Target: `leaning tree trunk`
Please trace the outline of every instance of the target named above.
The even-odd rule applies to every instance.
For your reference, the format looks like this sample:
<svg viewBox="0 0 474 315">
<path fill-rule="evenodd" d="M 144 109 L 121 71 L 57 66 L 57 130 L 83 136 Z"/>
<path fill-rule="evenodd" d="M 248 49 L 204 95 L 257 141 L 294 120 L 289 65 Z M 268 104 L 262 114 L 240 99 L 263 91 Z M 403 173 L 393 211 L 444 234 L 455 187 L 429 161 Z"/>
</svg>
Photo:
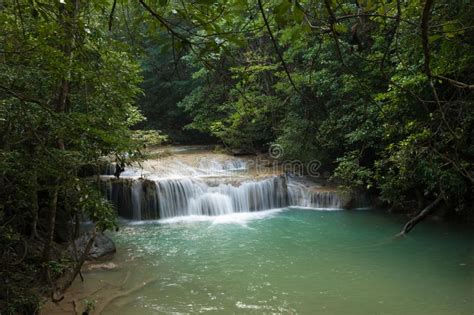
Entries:
<svg viewBox="0 0 474 315">
<path fill-rule="evenodd" d="M 436 209 L 436 206 L 440 203 L 442 199 L 442 195 L 440 194 L 435 201 L 434 201 L 421 211 L 414 217 L 406 223 L 402 230 L 397 236 L 403 236 L 412 230 L 414 226 L 424 219 L 432 212 Z"/>
<path fill-rule="evenodd" d="M 56 292 L 53 292 L 53 298 L 56 300 L 60 300 L 65 291 L 71 286 L 74 280 L 80 272 L 82 267 L 86 260 L 92 247 L 95 240 L 97 233 L 95 226 L 92 231 L 91 237 L 87 243 L 85 248 L 81 255 L 77 260 L 75 265 L 71 273 L 67 278 L 64 283 L 60 286 Z M 55 293 L 59 294 L 61 297 L 58 299 L 54 298 Z M 76 251 L 75 243 L 74 245 L 74 251 Z M 78 252 L 73 253 L 76 255 Z M 75 241 L 73 239 L 73 244 Z"/>
<path fill-rule="evenodd" d="M 79 10 L 79 0 L 75 0 L 70 3 L 61 3 L 59 10 L 59 20 L 64 30 L 64 43 L 61 49 L 67 61 L 67 72 L 62 76 L 58 92 L 58 96 L 55 108 L 56 113 L 61 114 L 66 112 L 66 105 L 70 90 L 71 76 L 73 53 L 75 20 Z M 50 249 L 51 249 L 54 237 L 56 212 L 57 210 L 57 202 L 61 181 L 59 177 L 55 181 L 55 186 L 51 194 L 48 212 L 47 236 L 43 250 L 43 259 L 47 262 L 50 258 Z M 63 137 L 59 135 L 57 145 L 60 150 L 65 150 L 65 145 Z"/>
</svg>

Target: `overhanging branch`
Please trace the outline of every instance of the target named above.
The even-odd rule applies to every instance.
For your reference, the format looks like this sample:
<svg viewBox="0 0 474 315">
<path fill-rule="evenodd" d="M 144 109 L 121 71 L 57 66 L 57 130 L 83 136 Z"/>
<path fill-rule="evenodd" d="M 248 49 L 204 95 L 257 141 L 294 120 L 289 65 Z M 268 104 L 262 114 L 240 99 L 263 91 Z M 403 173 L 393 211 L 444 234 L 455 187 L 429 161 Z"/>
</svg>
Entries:
<svg viewBox="0 0 474 315">
<path fill-rule="evenodd" d="M 269 23 L 265 14 L 263 6 L 261 0 L 258 0 L 258 5 L 267 30 L 271 39 L 272 42 L 275 50 L 282 64 L 284 70 L 288 78 L 290 83 L 294 89 L 299 95 L 303 97 L 303 96 L 300 90 L 298 89 L 293 80 L 286 64 L 280 51 L 276 40 L 274 37 L 270 27 Z"/>
</svg>

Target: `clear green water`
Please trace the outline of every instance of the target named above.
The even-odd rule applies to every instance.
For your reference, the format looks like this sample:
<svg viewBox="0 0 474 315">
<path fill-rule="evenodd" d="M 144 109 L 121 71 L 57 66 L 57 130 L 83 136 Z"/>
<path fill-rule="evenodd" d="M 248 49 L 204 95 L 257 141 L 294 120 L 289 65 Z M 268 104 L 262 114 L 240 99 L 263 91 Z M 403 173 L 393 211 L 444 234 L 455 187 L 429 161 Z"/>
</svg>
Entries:
<svg viewBox="0 0 474 315">
<path fill-rule="evenodd" d="M 465 228 L 430 222 L 417 226 L 410 235 L 402 239 L 393 239 L 404 221 L 373 211 L 332 211 L 284 210 L 257 214 L 255 221 L 243 216 L 232 216 L 211 221 L 176 222 L 165 224 L 126 224 L 114 237 L 119 251 L 113 262 L 119 267 L 113 270 L 88 272 L 84 286 L 97 285 L 98 281 L 120 282 L 129 273 L 124 290 L 135 287 L 142 282 L 156 280 L 131 295 L 117 299 L 104 310 L 104 314 L 207 313 L 226 314 L 269 314 L 273 313 L 294 314 L 474 314 L 474 255 L 473 234 Z"/>
</svg>

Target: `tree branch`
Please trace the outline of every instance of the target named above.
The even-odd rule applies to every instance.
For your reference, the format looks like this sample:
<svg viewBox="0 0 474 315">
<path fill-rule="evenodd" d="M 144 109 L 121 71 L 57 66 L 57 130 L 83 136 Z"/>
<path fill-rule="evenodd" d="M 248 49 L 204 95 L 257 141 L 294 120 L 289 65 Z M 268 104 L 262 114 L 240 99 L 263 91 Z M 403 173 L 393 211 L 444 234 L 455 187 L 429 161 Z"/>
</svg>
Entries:
<svg viewBox="0 0 474 315">
<path fill-rule="evenodd" d="M 455 80 L 439 75 L 433 75 L 433 77 L 434 77 L 447 82 L 456 87 L 459 88 L 474 90 L 474 85 L 472 84 L 468 84 Z"/>
<path fill-rule="evenodd" d="M 109 17 L 109 24 L 108 22 L 109 31 L 113 30 L 112 29 L 113 19 L 116 6 L 117 0 L 114 0 L 113 3 L 111 11 Z"/>
<path fill-rule="evenodd" d="M 173 35 L 184 43 L 186 43 L 190 44 L 191 42 L 186 38 L 180 34 L 175 31 L 172 27 L 168 25 L 167 21 L 160 15 L 156 12 L 142 0 L 139 0 L 140 4 L 154 17 L 160 22 L 160 24 L 164 26 L 169 33 Z"/>
<path fill-rule="evenodd" d="M 287 66 L 280 51 L 277 43 L 275 38 L 274 37 L 270 27 L 269 23 L 265 14 L 263 6 L 261 0 L 258 0 L 258 5 L 263 19 L 267 30 L 271 39 L 272 42 L 275 50 L 281 62 L 287 77 L 288 77 L 290 83 L 294 89 L 299 95 L 303 97 L 303 95 L 299 89 L 298 89 L 293 80 L 291 76 Z"/>
<path fill-rule="evenodd" d="M 430 51 L 428 34 L 429 30 L 429 22 L 431 11 L 434 1 L 435 0 L 426 0 L 425 5 L 423 8 L 421 20 L 422 42 L 424 58 L 424 71 L 428 79 L 430 87 L 441 115 L 442 120 L 445 125 L 454 138 L 456 139 L 460 138 L 458 136 L 451 127 L 448 122 L 440 101 L 435 85 L 433 81 L 433 77 L 430 66 Z"/>
<path fill-rule="evenodd" d="M 442 194 L 439 194 L 439 195 L 435 201 L 434 201 L 425 208 L 417 215 L 413 218 L 407 222 L 400 233 L 396 235 L 397 237 L 406 235 L 406 234 L 412 230 L 414 226 L 430 214 L 441 201 L 442 199 Z"/>
<path fill-rule="evenodd" d="M 4 90 L 6 93 L 16 98 L 21 101 L 33 103 L 37 104 L 42 106 L 45 105 L 44 103 L 36 99 L 25 96 L 18 93 L 0 84 L 0 89 Z"/>
<path fill-rule="evenodd" d="M 336 18 L 335 21 L 338 22 L 348 19 L 363 17 L 379 17 L 389 19 L 393 19 L 397 21 L 398 24 L 400 20 L 401 21 L 411 25 L 416 26 L 416 24 L 410 21 L 405 19 L 401 19 L 398 14 L 394 16 L 388 15 L 375 14 L 363 13 L 359 13 L 355 14 L 341 16 Z M 398 3 L 397 6 L 398 7 Z M 398 8 L 397 9 L 398 12 Z"/>
<path fill-rule="evenodd" d="M 425 5 L 423 9 L 421 21 L 422 42 L 424 58 L 424 71 L 428 78 L 431 78 L 430 59 L 430 52 L 428 34 L 428 29 L 429 21 L 431 10 L 434 0 L 426 0 Z"/>
<path fill-rule="evenodd" d="M 347 66 L 344 60 L 339 42 L 338 36 L 335 30 L 334 25 L 336 22 L 336 18 L 333 10 L 332 9 L 331 4 L 329 0 L 325 0 L 324 3 L 326 8 L 329 15 L 329 22 L 332 36 L 334 40 L 336 48 L 336 52 L 339 59 L 342 65 L 344 70 L 348 73 L 352 75 L 355 80 L 360 86 L 362 89 L 361 91 L 365 94 L 369 101 L 373 104 L 379 109 L 382 116 L 385 116 L 383 110 L 378 103 L 377 103 L 369 92 L 369 87 L 361 81 L 351 68 Z"/>
</svg>

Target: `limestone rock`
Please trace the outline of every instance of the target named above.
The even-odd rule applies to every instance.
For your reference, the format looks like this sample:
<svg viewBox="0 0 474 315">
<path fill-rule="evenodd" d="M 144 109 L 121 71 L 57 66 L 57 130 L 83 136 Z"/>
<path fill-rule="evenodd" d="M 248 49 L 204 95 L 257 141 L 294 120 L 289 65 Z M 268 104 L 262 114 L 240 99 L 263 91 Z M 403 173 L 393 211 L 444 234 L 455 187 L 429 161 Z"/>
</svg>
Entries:
<svg viewBox="0 0 474 315">
<path fill-rule="evenodd" d="M 98 233 L 95 238 L 94 242 L 90 250 L 88 255 L 87 260 L 94 260 L 103 259 L 112 256 L 116 251 L 116 247 L 113 241 L 107 236 L 102 233 Z M 91 236 L 88 232 L 80 237 L 75 241 L 77 250 L 81 253 L 85 250 L 87 244 Z"/>
</svg>

